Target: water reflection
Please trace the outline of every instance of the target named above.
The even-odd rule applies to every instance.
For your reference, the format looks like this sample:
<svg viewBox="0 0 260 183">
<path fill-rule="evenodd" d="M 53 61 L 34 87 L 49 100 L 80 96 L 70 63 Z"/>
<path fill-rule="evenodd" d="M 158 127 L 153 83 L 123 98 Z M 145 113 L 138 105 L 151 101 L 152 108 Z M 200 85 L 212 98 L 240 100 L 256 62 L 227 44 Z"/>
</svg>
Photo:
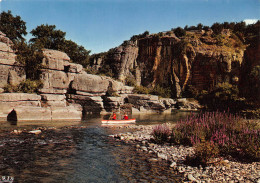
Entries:
<svg viewBox="0 0 260 183">
<path fill-rule="evenodd" d="M 107 128 L 101 127 L 101 119 L 108 117 L 110 115 L 91 115 L 85 117 L 84 121 L 52 121 L 46 122 L 42 121 L 36 122 L 18 122 L 15 126 L 7 122 L 0 122 L 0 175 L 5 176 L 14 176 L 16 182 L 116 182 L 143 182 L 156 180 L 156 182 L 176 182 L 176 175 L 167 168 L 167 162 L 152 163 L 147 161 L 147 157 L 152 155 L 134 151 L 135 148 L 127 144 L 123 144 L 107 137 L 111 134 L 116 133 L 123 129 Z M 141 114 L 129 116 L 137 119 L 137 125 L 156 124 L 166 122 L 175 122 L 181 118 L 185 117 L 190 113 L 184 112 L 179 113 L 167 114 Z M 14 129 L 34 129 L 32 128 L 44 127 L 42 133 L 38 135 L 23 133 L 18 135 L 9 133 Z"/>
<path fill-rule="evenodd" d="M 134 118 L 136 118 L 136 123 L 137 125 L 141 125 L 158 124 L 167 122 L 168 123 L 174 123 L 181 119 L 185 118 L 192 113 L 197 113 L 195 112 L 188 112 L 182 111 L 184 112 L 178 111 L 174 111 L 171 113 L 149 113 L 131 114 L 129 115 L 129 119 Z M 87 125 L 94 124 L 101 124 L 101 120 L 104 119 L 109 119 L 109 118 L 111 114 L 102 115 L 98 115 L 92 114 L 90 115 L 86 115 L 84 119 L 83 118 L 83 122 L 89 124 Z M 123 119 L 123 115 L 117 114 L 117 119 Z"/>
</svg>

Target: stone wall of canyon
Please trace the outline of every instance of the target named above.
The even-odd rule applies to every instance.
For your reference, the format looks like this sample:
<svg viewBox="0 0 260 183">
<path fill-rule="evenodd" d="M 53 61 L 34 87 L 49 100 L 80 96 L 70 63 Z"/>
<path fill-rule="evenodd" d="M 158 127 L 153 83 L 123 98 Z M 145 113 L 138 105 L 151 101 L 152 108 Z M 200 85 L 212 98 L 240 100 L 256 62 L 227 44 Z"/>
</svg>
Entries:
<svg viewBox="0 0 260 183">
<path fill-rule="evenodd" d="M 139 95 L 133 93 L 133 87 L 127 86 L 120 82 L 109 77 L 96 75 L 88 74 L 80 64 L 71 63 L 69 57 L 65 53 L 55 50 L 50 50 L 46 49 L 42 50 L 43 56 L 40 79 L 42 86 L 37 94 L 21 93 L 4 93 L 4 88 L 8 85 L 16 86 L 26 79 L 25 67 L 17 62 L 15 53 L 11 48 L 11 42 L 2 32 L 0 39 L 0 119 L 5 120 L 55 120 L 83 120 L 85 115 L 93 113 L 105 113 L 113 111 L 119 111 L 119 108 L 124 109 L 130 112 L 165 111 L 163 110 L 174 108 L 176 101 L 169 99 L 160 99 L 156 96 Z M 127 62 L 120 64 L 126 68 L 134 66 Z M 123 77 L 125 71 L 123 68 L 117 75 Z M 132 60 L 126 55 L 123 59 Z"/>
<path fill-rule="evenodd" d="M 149 87 L 153 87 L 159 85 L 162 87 L 170 87 L 172 91 L 172 97 L 181 97 L 181 96 L 187 85 L 191 85 L 198 90 L 210 90 L 217 84 L 221 82 L 228 82 L 234 84 L 239 84 L 241 77 L 242 64 L 244 60 L 244 55 L 247 45 L 244 45 L 230 30 L 224 29 L 219 36 L 214 35 L 212 30 L 206 31 L 189 31 L 185 37 L 179 38 L 174 35 L 174 33 L 165 33 L 161 35 L 155 34 L 140 39 L 135 42 L 129 41 L 116 48 L 110 50 L 106 55 L 101 58 L 96 57 L 96 60 L 99 59 L 99 68 L 108 65 L 112 68 L 113 72 L 118 74 L 114 77 L 126 83 L 128 78 L 134 78 L 137 85 L 141 85 Z"/>
</svg>

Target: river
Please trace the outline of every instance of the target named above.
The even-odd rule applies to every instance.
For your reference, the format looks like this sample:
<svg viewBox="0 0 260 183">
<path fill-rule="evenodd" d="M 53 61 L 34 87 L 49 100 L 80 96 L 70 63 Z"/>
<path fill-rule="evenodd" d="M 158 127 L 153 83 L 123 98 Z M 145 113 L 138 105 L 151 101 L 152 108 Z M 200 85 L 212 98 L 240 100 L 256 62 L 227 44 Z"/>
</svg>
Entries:
<svg viewBox="0 0 260 183">
<path fill-rule="evenodd" d="M 31 122 L 19 122 L 15 125 L 8 122 L 0 122 L 0 177 L 7 179 L 14 179 L 14 182 L 64 182 L 68 183 L 111 182 L 177 182 L 182 178 L 169 168 L 168 162 L 164 161 L 153 162 L 147 160 L 156 156 L 135 150 L 135 146 L 121 142 L 109 137 L 110 134 L 118 133 L 123 130 L 119 128 L 108 128 L 101 125 L 100 120 L 109 116 L 92 115 L 87 117 L 81 121 Z M 160 124 L 160 123 L 169 122 L 173 123 L 182 118 L 186 117 L 190 113 L 180 112 L 169 114 L 152 114 L 146 115 L 144 114 L 129 116 L 137 119 L 137 125 Z M 9 133 L 14 130 L 31 130 L 29 129 L 42 128 L 42 133 L 38 135 L 24 133 L 18 134 Z"/>
</svg>

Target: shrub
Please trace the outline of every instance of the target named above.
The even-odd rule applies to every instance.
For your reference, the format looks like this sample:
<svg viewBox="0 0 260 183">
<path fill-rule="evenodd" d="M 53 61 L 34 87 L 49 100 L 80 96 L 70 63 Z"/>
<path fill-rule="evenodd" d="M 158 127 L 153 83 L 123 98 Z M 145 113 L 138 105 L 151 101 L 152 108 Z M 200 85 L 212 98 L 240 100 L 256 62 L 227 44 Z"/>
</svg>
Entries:
<svg viewBox="0 0 260 183">
<path fill-rule="evenodd" d="M 41 81 L 37 80 L 35 80 L 33 81 L 28 79 L 22 82 L 18 85 L 17 86 L 11 85 L 9 84 L 4 87 L 4 91 L 8 93 L 15 92 L 32 93 L 37 93 L 39 88 L 43 87 L 42 86 L 42 85 Z"/>
<path fill-rule="evenodd" d="M 158 85 L 156 85 L 152 90 L 150 93 L 154 95 L 158 95 L 165 98 L 170 98 L 171 96 L 171 89 L 169 88 L 165 88 L 161 87 Z"/>
<path fill-rule="evenodd" d="M 158 125 L 154 127 L 152 132 L 151 134 L 156 143 L 160 143 L 160 144 L 168 141 L 168 139 L 170 135 L 170 129 L 166 124 L 160 125 L 162 124 Z"/>
<path fill-rule="evenodd" d="M 41 81 L 37 80 L 35 80 L 33 81 L 28 79 L 22 82 L 18 85 L 18 90 L 26 93 L 37 93 L 39 88 L 43 87 L 42 86 L 42 85 Z"/>
<path fill-rule="evenodd" d="M 208 163 L 210 159 L 217 157 L 219 154 L 219 150 L 217 145 L 216 145 L 212 142 L 207 141 L 205 142 L 200 143 L 195 146 L 195 157 L 200 163 L 205 165 L 206 164 Z"/>
<path fill-rule="evenodd" d="M 176 27 L 178 28 L 174 29 L 174 32 L 177 37 L 182 37 L 186 35 L 186 31 L 182 28 L 180 27 Z"/>
<path fill-rule="evenodd" d="M 134 91 L 134 93 L 143 94 L 149 94 L 150 93 L 150 89 L 146 88 L 148 87 L 140 86 L 135 86 Z"/>
<path fill-rule="evenodd" d="M 215 39 L 216 39 L 218 47 L 219 46 L 223 46 L 224 45 L 225 37 L 223 35 L 219 34 L 217 35 L 215 35 Z"/>
<path fill-rule="evenodd" d="M 135 86 L 136 85 L 136 81 L 134 77 L 127 77 L 125 80 L 125 84 L 129 86 Z"/>
<path fill-rule="evenodd" d="M 9 93 L 16 92 L 18 91 L 17 86 L 11 85 L 12 84 L 7 84 L 7 85 L 3 87 L 5 93 Z"/>
<path fill-rule="evenodd" d="M 235 112 L 244 108 L 246 104 L 245 103 L 244 99 L 239 97 L 239 91 L 236 85 L 234 85 L 227 83 L 218 83 L 212 91 L 208 93 L 206 92 L 202 94 L 202 92 L 198 97 L 199 101 L 203 104 L 207 106 L 209 108 L 215 110 L 226 111 L 228 110 L 232 112 Z"/>
<path fill-rule="evenodd" d="M 189 116 L 186 120 L 182 120 L 177 123 L 173 131 L 171 138 L 171 142 L 180 143 L 187 145 L 191 145 L 195 146 L 198 151 L 197 155 L 201 157 L 202 153 L 200 149 L 207 148 L 212 150 L 214 152 L 206 152 L 214 156 L 218 154 L 216 148 L 218 148 L 219 153 L 223 155 L 228 155 L 242 157 L 251 160 L 260 160 L 260 129 L 256 127 L 257 125 L 253 123 L 249 123 L 244 119 L 236 115 L 231 114 L 223 112 L 206 112 L 206 113 L 197 115 L 193 115 Z M 203 142 L 205 144 L 198 145 Z M 213 145 L 216 146 L 213 149 Z"/>
<path fill-rule="evenodd" d="M 185 88 L 184 92 L 183 90 L 182 96 L 188 98 L 197 98 L 199 94 L 199 92 L 195 87 L 191 85 L 187 85 Z"/>
</svg>

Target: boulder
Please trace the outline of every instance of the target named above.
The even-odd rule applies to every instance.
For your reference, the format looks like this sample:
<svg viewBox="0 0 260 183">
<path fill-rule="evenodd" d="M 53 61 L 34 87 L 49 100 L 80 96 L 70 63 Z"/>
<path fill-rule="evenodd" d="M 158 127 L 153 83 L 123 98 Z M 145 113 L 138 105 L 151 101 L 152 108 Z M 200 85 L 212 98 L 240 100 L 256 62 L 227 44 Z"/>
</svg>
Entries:
<svg viewBox="0 0 260 183">
<path fill-rule="evenodd" d="M 107 92 L 108 87 L 109 85 L 109 81 L 105 79 L 102 79 L 102 77 L 95 75 L 88 74 L 84 73 L 83 73 L 75 76 L 74 80 L 72 82 L 71 88 L 74 90 L 78 91 L 82 91 L 92 93 L 102 93 Z"/>
<path fill-rule="evenodd" d="M 58 89 L 67 89 L 69 86 L 69 81 L 67 76 L 65 72 L 52 70 L 43 70 L 41 76 L 41 80 L 43 84 L 42 90 L 43 89 L 53 89 L 51 88 Z"/>
<path fill-rule="evenodd" d="M 56 59 L 57 60 L 69 61 L 70 59 L 66 53 L 60 51 L 48 49 L 43 49 L 43 55 L 48 58 Z"/>
<path fill-rule="evenodd" d="M 124 103 L 124 98 L 122 97 L 114 97 L 104 96 L 103 99 L 104 107 L 106 110 L 107 111 L 113 111 L 114 109 L 118 109 L 120 105 L 123 105 Z"/>
<path fill-rule="evenodd" d="M 66 63 L 68 64 L 64 66 L 65 72 L 80 73 L 82 73 L 83 69 L 83 66 L 79 64 L 71 63 Z"/>
<path fill-rule="evenodd" d="M 42 62 L 43 67 L 53 70 L 55 70 L 64 71 L 64 61 L 62 60 L 58 60 L 51 58 L 44 58 Z"/>
<path fill-rule="evenodd" d="M 173 99 L 169 98 L 161 98 L 159 101 L 164 104 L 166 108 L 170 108 L 174 106 L 176 103 L 177 102 Z"/>
<path fill-rule="evenodd" d="M 129 103 L 133 104 L 135 108 L 139 109 L 140 112 L 144 111 L 145 113 L 148 110 L 153 110 L 161 111 L 165 110 L 165 107 L 163 103 L 159 101 L 159 100 L 158 96 L 153 95 L 135 94 L 131 94 L 130 96 L 129 94 L 127 98 Z M 144 110 L 141 109 L 144 108 Z"/>
<path fill-rule="evenodd" d="M 66 66 L 68 65 L 70 59 L 66 53 L 60 51 L 47 49 L 43 49 L 42 51 L 44 58 L 42 61 L 42 65 L 47 69 L 57 70 L 62 71 L 66 70 Z"/>
</svg>

